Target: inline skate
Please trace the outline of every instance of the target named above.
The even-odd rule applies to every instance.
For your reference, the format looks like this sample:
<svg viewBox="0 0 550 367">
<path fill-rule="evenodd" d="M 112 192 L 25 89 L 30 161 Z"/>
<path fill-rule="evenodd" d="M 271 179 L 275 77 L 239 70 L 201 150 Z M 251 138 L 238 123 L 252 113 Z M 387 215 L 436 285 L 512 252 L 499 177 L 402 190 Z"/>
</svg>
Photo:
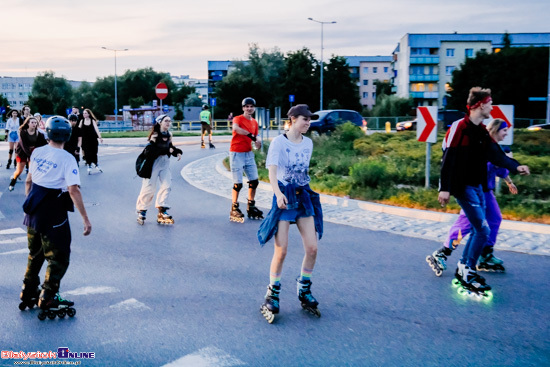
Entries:
<svg viewBox="0 0 550 367">
<path fill-rule="evenodd" d="M 458 265 L 455 273 L 455 277 L 452 281 L 453 286 L 458 288 L 457 289 L 458 294 L 462 295 L 464 294 L 478 298 L 488 300 L 492 298 L 491 287 L 487 285 L 484 278 L 477 274 L 477 272 L 464 264 L 458 263 Z"/>
<path fill-rule="evenodd" d="M 67 314 L 70 317 L 74 317 L 77 311 L 71 306 L 74 306 L 74 302 L 68 300 L 62 299 L 57 292 L 53 297 L 51 291 L 43 289 L 40 295 L 38 305 L 41 310 L 37 317 L 41 320 L 45 320 L 47 317 L 52 320 L 57 316 L 60 318 L 64 318 Z"/>
<path fill-rule="evenodd" d="M 209 142 L 209 148 L 211 149 L 215 149 L 215 146 L 211 143 L 213 142 Z"/>
<path fill-rule="evenodd" d="M 263 212 L 256 207 L 255 204 L 255 200 L 248 200 L 247 208 L 247 212 L 248 218 L 255 220 L 263 219 Z"/>
<path fill-rule="evenodd" d="M 503 261 L 495 256 L 491 253 L 485 255 L 481 255 L 479 262 L 477 265 L 477 271 L 493 272 L 497 272 L 502 273 L 506 271 L 503 265 Z"/>
<path fill-rule="evenodd" d="M 13 178 L 12 177 L 8 188 L 9 191 L 13 191 L 14 189 L 15 184 L 17 183 L 17 179 Z"/>
<path fill-rule="evenodd" d="M 9 169 L 11 165 L 12 161 L 11 159 L 8 159 L 7 166 L 6 164 L 6 169 Z"/>
<path fill-rule="evenodd" d="M 174 224 L 174 220 L 173 220 L 172 216 L 167 213 L 168 208 L 166 207 L 159 207 L 159 212 L 157 218 L 157 223 L 169 225 Z"/>
<path fill-rule="evenodd" d="M 201 149 L 204 149 L 205 147 L 204 141 L 201 141 Z"/>
<path fill-rule="evenodd" d="M 297 278 L 297 291 L 298 297 L 301 303 L 302 308 L 312 314 L 318 317 L 321 317 L 321 312 L 317 307 L 319 303 L 316 300 L 312 295 L 311 290 L 311 286 L 312 282 L 309 280 L 300 280 L 300 278 Z"/>
<path fill-rule="evenodd" d="M 237 202 L 232 204 L 232 208 L 230 212 L 230 221 L 238 222 L 240 223 L 244 223 L 244 215 L 239 208 L 239 203 Z"/>
<path fill-rule="evenodd" d="M 143 225 L 145 223 L 146 217 L 146 210 L 140 210 L 142 211 L 138 211 L 138 215 L 137 222 L 141 225 Z"/>
<path fill-rule="evenodd" d="M 19 309 L 23 312 L 26 308 L 33 309 L 38 303 L 39 296 L 40 294 L 40 290 L 37 284 L 29 284 L 23 283 L 22 289 L 20 294 L 20 298 L 21 302 L 19 305 Z"/>
<path fill-rule="evenodd" d="M 436 276 L 441 276 L 443 271 L 447 269 L 446 261 L 448 256 L 450 256 L 452 252 L 452 249 L 446 247 L 442 247 L 442 248 L 433 252 L 432 255 L 428 255 L 426 258 L 426 262 L 430 265 Z"/>
<path fill-rule="evenodd" d="M 279 285 L 273 285 L 269 284 L 267 287 L 267 292 L 265 298 L 265 302 L 261 306 L 260 311 L 262 314 L 270 324 L 274 321 L 275 315 L 279 313 L 279 297 L 281 286 Z"/>
</svg>

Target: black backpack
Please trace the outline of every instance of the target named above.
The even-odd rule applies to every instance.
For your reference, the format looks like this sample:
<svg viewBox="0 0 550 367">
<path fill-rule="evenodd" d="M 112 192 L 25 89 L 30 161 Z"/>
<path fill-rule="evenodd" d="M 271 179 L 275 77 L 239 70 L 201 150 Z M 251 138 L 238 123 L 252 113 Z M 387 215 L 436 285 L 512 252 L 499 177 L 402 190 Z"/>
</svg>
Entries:
<svg viewBox="0 0 550 367">
<path fill-rule="evenodd" d="M 139 177 L 146 178 L 151 178 L 152 170 L 154 162 L 157 157 L 153 154 L 152 149 L 153 151 L 151 144 L 148 144 L 144 149 L 139 155 L 136 160 L 135 166 L 136 168 L 136 172 Z"/>
</svg>

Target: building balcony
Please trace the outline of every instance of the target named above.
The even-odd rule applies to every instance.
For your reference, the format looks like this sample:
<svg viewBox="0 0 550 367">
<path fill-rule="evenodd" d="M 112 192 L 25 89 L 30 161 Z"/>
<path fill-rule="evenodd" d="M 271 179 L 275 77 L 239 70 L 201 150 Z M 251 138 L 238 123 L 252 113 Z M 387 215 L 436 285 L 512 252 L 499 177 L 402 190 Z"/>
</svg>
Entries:
<svg viewBox="0 0 550 367">
<path fill-rule="evenodd" d="M 409 76 L 410 83 L 411 82 L 435 82 L 439 81 L 439 75 L 437 74 L 431 74 L 427 75 L 419 74 L 413 74 Z"/>
<path fill-rule="evenodd" d="M 410 97 L 416 99 L 438 99 L 439 95 L 439 92 L 410 92 Z"/>
<path fill-rule="evenodd" d="M 411 65 L 416 64 L 439 64 L 439 56 L 421 56 L 423 57 L 415 56 L 411 56 L 410 59 L 410 63 Z"/>
</svg>

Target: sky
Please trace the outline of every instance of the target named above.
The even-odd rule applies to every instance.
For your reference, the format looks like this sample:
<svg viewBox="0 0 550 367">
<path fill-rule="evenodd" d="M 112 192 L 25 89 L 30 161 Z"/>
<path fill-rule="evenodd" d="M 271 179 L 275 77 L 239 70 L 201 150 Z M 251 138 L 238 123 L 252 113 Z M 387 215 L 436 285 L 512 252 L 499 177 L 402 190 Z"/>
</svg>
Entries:
<svg viewBox="0 0 550 367">
<path fill-rule="evenodd" d="M 249 45 L 256 43 L 260 49 L 271 50 L 277 48 L 284 53 L 307 47 L 319 59 L 321 43 L 321 25 L 308 19 L 338 23 L 324 25 L 324 60 L 332 55 L 345 56 L 363 56 L 390 55 L 401 38 L 408 33 L 528 33 L 549 32 L 550 1 L 546 0 L 461 0 L 278 0 L 273 1 L 213 0 L 200 1 L 176 0 L 93 0 L 11 0 L 8 7 L 4 6 L 0 23 L 0 76 L 34 76 L 49 69 L 70 80 L 94 82 L 98 78 L 115 74 L 115 52 L 102 49 L 129 49 L 117 52 L 117 75 L 122 75 L 124 71 L 150 67 L 159 72 L 168 72 L 174 76 L 188 75 L 192 78 L 207 79 L 207 60 L 242 60 L 247 58 Z"/>
</svg>

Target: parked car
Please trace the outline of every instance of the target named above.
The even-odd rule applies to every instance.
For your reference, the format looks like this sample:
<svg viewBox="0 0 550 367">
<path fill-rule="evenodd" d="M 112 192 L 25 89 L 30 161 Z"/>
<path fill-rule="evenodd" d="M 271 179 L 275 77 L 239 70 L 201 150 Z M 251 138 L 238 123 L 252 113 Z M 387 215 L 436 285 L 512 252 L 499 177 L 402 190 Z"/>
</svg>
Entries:
<svg viewBox="0 0 550 367">
<path fill-rule="evenodd" d="M 396 131 L 415 130 L 416 130 L 417 121 L 416 119 L 411 121 L 398 122 L 396 125 Z"/>
<path fill-rule="evenodd" d="M 541 124 L 529 126 L 527 129 L 529 131 L 535 131 L 546 130 L 550 130 L 550 123 L 544 123 L 546 124 Z"/>
<path fill-rule="evenodd" d="M 359 127 L 366 132 L 367 128 L 367 123 L 358 112 L 351 110 L 340 110 L 323 110 L 314 113 L 319 116 L 317 120 L 311 120 L 309 131 L 313 134 L 318 134 L 329 133 L 335 130 L 337 126 L 345 123 L 350 122 Z"/>
</svg>

